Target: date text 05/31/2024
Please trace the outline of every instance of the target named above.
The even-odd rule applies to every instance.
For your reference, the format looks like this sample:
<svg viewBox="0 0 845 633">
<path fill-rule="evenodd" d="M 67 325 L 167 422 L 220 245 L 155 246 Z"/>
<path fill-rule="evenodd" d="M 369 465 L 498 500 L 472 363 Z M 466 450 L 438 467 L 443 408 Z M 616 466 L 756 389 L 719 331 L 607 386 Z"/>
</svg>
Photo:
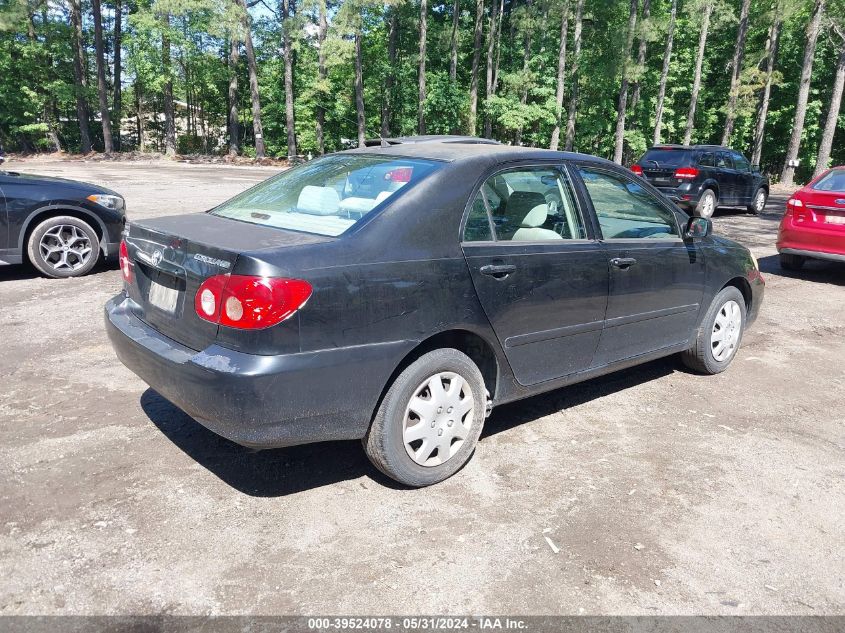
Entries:
<svg viewBox="0 0 845 633">
<path fill-rule="evenodd" d="M 364 630 L 383 629 L 388 630 L 394 628 L 404 630 L 464 630 L 468 629 L 487 630 L 525 630 L 526 624 L 524 620 L 513 618 L 489 617 L 478 616 L 472 617 L 435 617 L 404 617 L 400 618 L 382 617 L 361 617 L 309 618 L 307 622 L 308 630 Z"/>
</svg>

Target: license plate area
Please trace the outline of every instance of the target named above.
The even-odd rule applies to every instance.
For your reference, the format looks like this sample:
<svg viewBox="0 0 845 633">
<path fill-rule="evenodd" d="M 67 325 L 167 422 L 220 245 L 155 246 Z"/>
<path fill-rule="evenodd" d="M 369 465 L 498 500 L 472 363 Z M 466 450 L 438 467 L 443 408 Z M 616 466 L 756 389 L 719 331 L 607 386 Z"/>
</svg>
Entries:
<svg viewBox="0 0 845 633">
<path fill-rule="evenodd" d="M 151 275 L 147 299 L 150 306 L 160 311 L 170 315 L 175 314 L 178 306 L 180 294 L 184 292 L 184 282 L 173 276 L 160 271 L 156 271 Z"/>
<path fill-rule="evenodd" d="M 829 224 L 838 225 L 845 225 L 845 215 L 836 215 L 826 214 L 825 219 L 825 223 Z"/>
</svg>

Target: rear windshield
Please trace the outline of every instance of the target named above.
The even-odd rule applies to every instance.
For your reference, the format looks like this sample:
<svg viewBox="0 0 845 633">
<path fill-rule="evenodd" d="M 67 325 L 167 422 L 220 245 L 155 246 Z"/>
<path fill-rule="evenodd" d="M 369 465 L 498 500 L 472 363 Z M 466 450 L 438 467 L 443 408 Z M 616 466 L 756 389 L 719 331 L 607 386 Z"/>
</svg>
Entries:
<svg viewBox="0 0 845 633">
<path fill-rule="evenodd" d="M 833 169 L 827 174 L 815 183 L 812 187 L 815 190 L 833 192 L 845 192 L 845 169 Z"/>
<path fill-rule="evenodd" d="M 210 214 L 257 224 L 329 236 L 339 236 L 389 199 L 440 167 L 442 163 L 424 160 L 349 154 L 337 154 L 316 159 L 301 166 L 291 169 L 252 188 L 212 210 Z"/>
<path fill-rule="evenodd" d="M 681 149 L 663 148 L 654 148 L 648 150 L 638 163 L 643 166 L 668 167 L 677 167 L 689 164 L 691 153 L 689 150 Z"/>
</svg>

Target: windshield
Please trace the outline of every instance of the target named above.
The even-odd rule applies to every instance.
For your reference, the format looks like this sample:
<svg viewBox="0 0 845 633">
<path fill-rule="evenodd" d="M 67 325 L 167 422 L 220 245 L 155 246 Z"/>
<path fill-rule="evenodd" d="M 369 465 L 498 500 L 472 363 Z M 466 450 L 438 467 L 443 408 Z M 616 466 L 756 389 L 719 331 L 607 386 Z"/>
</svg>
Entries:
<svg viewBox="0 0 845 633">
<path fill-rule="evenodd" d="M 819 180 L 811 187 L 815 190 L 833 192 L 845 192 L 845 169 L 833 169 Z"/>
<path fill-rule="evenodd" d="M 690 151 L 685 149 L 678 149 L 665 148 L 661 149 L 649 149 L 639 162 L 642 166 L 647 167 L 651 166 L 658 167 L 675 167 L 685 165 L 689 163 Z"/>
<path fill-rule="evenodd" d="M 438 162 L 424 160 L 349 154 L 336 154 L 317 159 L 298 167 L 291 169 L 252 188 L 212 210 L 210 214 L 257 224 L 329 236 L 339 236 L 394 195 L 417 182 L 440 166 Z"/>
</svg>

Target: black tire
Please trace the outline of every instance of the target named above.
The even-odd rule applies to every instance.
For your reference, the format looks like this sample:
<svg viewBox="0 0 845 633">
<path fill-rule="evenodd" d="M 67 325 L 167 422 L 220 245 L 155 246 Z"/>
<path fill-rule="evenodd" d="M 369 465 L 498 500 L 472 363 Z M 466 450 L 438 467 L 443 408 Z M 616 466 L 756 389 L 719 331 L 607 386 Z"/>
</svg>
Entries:
<svg viewBox="0 0 845 633">
<path fill-rule="evenodd" d="M 459 470 L 471 457 L 481 432 L 485 416 L 486 394 L 482 373 L 470 358 L 456 349 L 445 348 L 426 353 L 402 371 L 390 386 L 381 403 L 363 443 L 366 452 L 373 465 L 390 478 L 410 487 L 423 487 L 443 481 Z M 450 372 L 462 377 L 472 392 L 473 410 L 465 414 L 472 419 L 467 436 L 454 454 L 443 463 L 436 465 L 423 465 L 412 459 L 406 448 L 403 434 L 406 410 L 412 398 L 425 381 L 441 372 Z"/>
<path fill-rule="evenodd" d="M 33 266 L 44 275 L 53 278 L 60 278 L 77 277 L 87 274 L 96 264 L 100 256 L 100 249 L 99 240 L 95 231 L 89 224 L 75 217 L 69 216 L 54 216 L 44 220 L 37 225 L 30 234 L 27 244 L 28 257 Z M 89 250 L 86 257 L 78 254 L 82 252 L 78 247 L 76 252 L 69 252 L 64 261 L 69 262 L 66 266 L 52 260 L 45 256 L 41 249 L 42 241 L 48 232 L 55 231 L 59 227 L 66 227 L 70 230 L 75 227 L 79 236 L 87 238 Z M 80 237 L 74 244 L 84 244 L 84 240 Z"/>
<path fill-rule="evenodd" d="M 751 204 L 747 206 L 748 211 L 756 216 L 764 211 L 767 202 L 768 194 L 765 188 L 761 187 L 756 190 L 754 195 L 751 200 Z M 762 196 L 762 200 L 759 200 L 760 196 Z"/>
<path fill-rule="evenodd" d="M 706 189 L 702 194 L 694 210 L 694 215 L 699 217 L 710 218 L 714 215 L 715 211 L 718 206 L 718 198 L 712 189 Z"/>
<path fill-rule="evenodd" d="M 798 255 L 781 253 L 779 256 L 779 263 L 781 268 L 788 271 L 797 271 L 803 268 L 806 261 L 805 257 Z"/>
<path fill-rule="evenodd" d="M 682 360 L 686 366 L 695 371 L 704 374 L 716 374 L 725 371 L 731 364 L 741 344 L 746 321 L 746 307 L 745 300 L 742 294 L 736 287 L 728 286 L 720 291 L 713 300 L 696 333 L 696 337 L 692 347 L 681 354 Z M 715 357 L 712 340 L 716 319 L 721 311 L 730 301 L 738 304 L 741 317 L 741 323 L 738 329 L 736 341 L 727 357 L 719 360 Z"/>
</svg>

